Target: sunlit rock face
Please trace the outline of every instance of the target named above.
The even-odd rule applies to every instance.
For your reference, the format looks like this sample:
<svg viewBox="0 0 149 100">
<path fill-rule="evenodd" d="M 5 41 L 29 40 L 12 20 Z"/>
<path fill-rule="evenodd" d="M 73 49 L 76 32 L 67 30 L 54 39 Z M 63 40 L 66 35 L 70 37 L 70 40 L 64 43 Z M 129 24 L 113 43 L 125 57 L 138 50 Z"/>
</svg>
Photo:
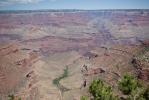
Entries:
<svg viewBox="0 0 149 100">
<path fill-rule="evenodd" d="M 0 12 L 0 99 L 7 100 L 9 95 L 13 94 L 16 100 L 21 97 L 24 100 L 59 100 L 63 98 L 65 100 L 69 100 L 74 99 L 79 100 L 81 95 L 87 92 L 87 89 L 80 89 L 85 78 L 87 81 L 87 87 L 93 79 L 96 78 L 100 78 L 111 85 L 111 86 L 115 87 L 118 80 L 122 77 L 125 72 L 135 74 L 137 73 L 138 77 L 143 80 L 148 81 L 148 64 L 142 61 L 141 58 L 136 58 L 139 52 L 142 52 L 143 48 L 148 47 L 149 42 L 149 10 L 95 10 L 91 11 L 75 10 L 61 10 L 59 11 L 56 10 L 52 11 L 34 11 L 12 12 Z M 63 74 L 65 68 L 68 68 L 68 75 L 64 78 L 60 78 Z M 58 80 L 59 88 L 52 81 L 56 79 L 61 79 Z M 131 62 L 135 56 L 135 66 Z M 148 57 L 148 52 L 144 55 Z"/>
</svg>

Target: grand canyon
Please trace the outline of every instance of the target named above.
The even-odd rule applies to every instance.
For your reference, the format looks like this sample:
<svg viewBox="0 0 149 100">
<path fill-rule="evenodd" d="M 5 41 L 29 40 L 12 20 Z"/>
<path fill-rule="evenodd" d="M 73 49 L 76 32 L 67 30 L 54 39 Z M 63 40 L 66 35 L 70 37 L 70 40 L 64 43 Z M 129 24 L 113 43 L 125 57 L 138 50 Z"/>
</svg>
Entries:
<svg viewBox="0 0 149 100">
<path fill-rule="evenodd" d="M 122 78 L 125 73 L 129 73 L 135 76 L 145 84 L 149 83 L 149 49 L 145 49 L 149 47 L 149 10 L 142 10 L 62 10 L 16 11 L 0 12 L 0 100 L 8 100 L 8 97 L 13 95 L 14 100 L 80 100 L 80 97 L 84 95 L 88 95 L 88 87 L 93 80 L 99 78 L 111 86 L 115 94 L 119 96 L 122 96 L 117 87 L 117 82 Z M 85 81 L 86 86 L 82 87 Z"/>
</svg>

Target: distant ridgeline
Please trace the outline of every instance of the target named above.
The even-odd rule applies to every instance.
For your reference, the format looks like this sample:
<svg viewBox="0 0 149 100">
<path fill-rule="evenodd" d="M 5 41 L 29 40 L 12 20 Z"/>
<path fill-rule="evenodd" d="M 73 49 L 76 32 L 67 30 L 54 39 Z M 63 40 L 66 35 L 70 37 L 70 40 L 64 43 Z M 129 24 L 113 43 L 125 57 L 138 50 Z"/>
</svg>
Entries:
<svg viewBox="0 0 149 100">
<path fill-rule="evenodd" d="M 0 10 L 0 14 L 7 14 L 16 13 L 14 14 L 21 13 L 36 13 L 34 12 L 38 13 L 37 12 L 41 13 L 50 12 L 94 12 L 107 13 L 112 11 L 112 12 L 116 11 L 117 13 L 117 11 L 126 12 L 124 11 L 129 12 L 141 12 L 139 13 L 148 12 L 149 14 L 149 9 L 103 9 L 97 10 L 99 9 L 95 10 L 91 10 L 77 9 L 41 9 L 37 10 Z"/>
</svg>

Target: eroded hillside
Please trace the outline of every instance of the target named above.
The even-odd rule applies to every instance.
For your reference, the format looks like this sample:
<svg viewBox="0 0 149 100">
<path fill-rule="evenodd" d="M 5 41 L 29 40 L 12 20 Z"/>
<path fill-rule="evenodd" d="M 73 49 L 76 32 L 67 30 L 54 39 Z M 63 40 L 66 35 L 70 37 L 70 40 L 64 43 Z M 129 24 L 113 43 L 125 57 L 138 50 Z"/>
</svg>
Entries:
<svg viewBox="0 0 149 100">
<path fill-rule="evenodd" d="M 115 94 L 120 95 L 122 94 L 117 91 L 117 83 L 125 73 L 130 73 L 136 76 L 141 79 L 146 83 L 149 81 L 148 66 L 148 49 L 144 51 L 144 48 L 148 48 L 149 30 L 149 10 L 109 10 L 105 11 L 62 11 L 34 12 L 14 13 L 16 12 L 8 13 L 0 13 L 0 23 L 0 99 L 4 100 L 8 100 L 8 96 L 13 95 L 15 100 L 21 98 L 21 100 L 79 100 L 82 95 L 88 95 L 88 87 L 93 80 L 99 78 L 103 80 L 108 84 L 112 86 Z M 86 82 L 86 87 L 83 87 L 84 82 Z"/>
</svg>

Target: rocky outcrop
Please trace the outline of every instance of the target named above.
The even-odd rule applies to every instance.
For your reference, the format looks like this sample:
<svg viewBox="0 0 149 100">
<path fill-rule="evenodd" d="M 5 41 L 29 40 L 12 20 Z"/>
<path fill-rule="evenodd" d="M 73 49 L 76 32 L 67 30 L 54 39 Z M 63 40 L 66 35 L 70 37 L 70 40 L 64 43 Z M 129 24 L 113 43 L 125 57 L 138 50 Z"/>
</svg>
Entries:
<svg viewBox="0 0 149 100">
<path fill-rule="evenodd" d="M 138 74 L 138 78 L 142 79 L 146 81 L 149 81 L 149 69 L 144 69 L 140 70 Z"/>
<path fill-rule="evenodd" d="M 146 47 L 140 52 L 139 53 L 139 54 L 134 57 L 132 61 L 132 63 L 137 70 L 137 72 L 138 78 L 139 78 L 145 81 L 149 81 L 149 51 L 148 47 Z"/>
<path fill-rule="evenodd" d="M 9 55 L 9 54 L 18 52 L 19 49 L 18 49 L 16 45 L 11 44 L 9 45 L 5 45 L 1 47 L 0 48 L 0 56 L 2 56 Z"/>
<path fill-rule="evenodd" d="M 104 72 L 106 71 L 101 68 L 93 68 L 95 69 L 92 68 L 88 70 L 87 73 L 83 74 L 86 76 L 97 75 L 95 74 L 106 73 Z"/>
<path fill-rule="evenodd" d="M 29 70 L 30 72 L 31 67 L 38 59 L 38 54 L 35 52 L 26 53 L 21 51 L 17 45 L 11 44 L 3 44 L 5 45 L 0 45 L 0 100 L 6 100 L 5 96 L 6 97 L 7 97 L 9 93 L 14 93 L 22 86 L 26 83 L 26 79 L 31 76 L 31 73 L 29 73 L 26 77 L 26 73 L 28 73 Z"/>
<path fill-rule="evenodd" d="M 86 52 L 83 56 L 84 56 L 90 59 L 93 58 L 99 57 L 98 56 L 98 54 L 90 52 Z"/>
</svg>

